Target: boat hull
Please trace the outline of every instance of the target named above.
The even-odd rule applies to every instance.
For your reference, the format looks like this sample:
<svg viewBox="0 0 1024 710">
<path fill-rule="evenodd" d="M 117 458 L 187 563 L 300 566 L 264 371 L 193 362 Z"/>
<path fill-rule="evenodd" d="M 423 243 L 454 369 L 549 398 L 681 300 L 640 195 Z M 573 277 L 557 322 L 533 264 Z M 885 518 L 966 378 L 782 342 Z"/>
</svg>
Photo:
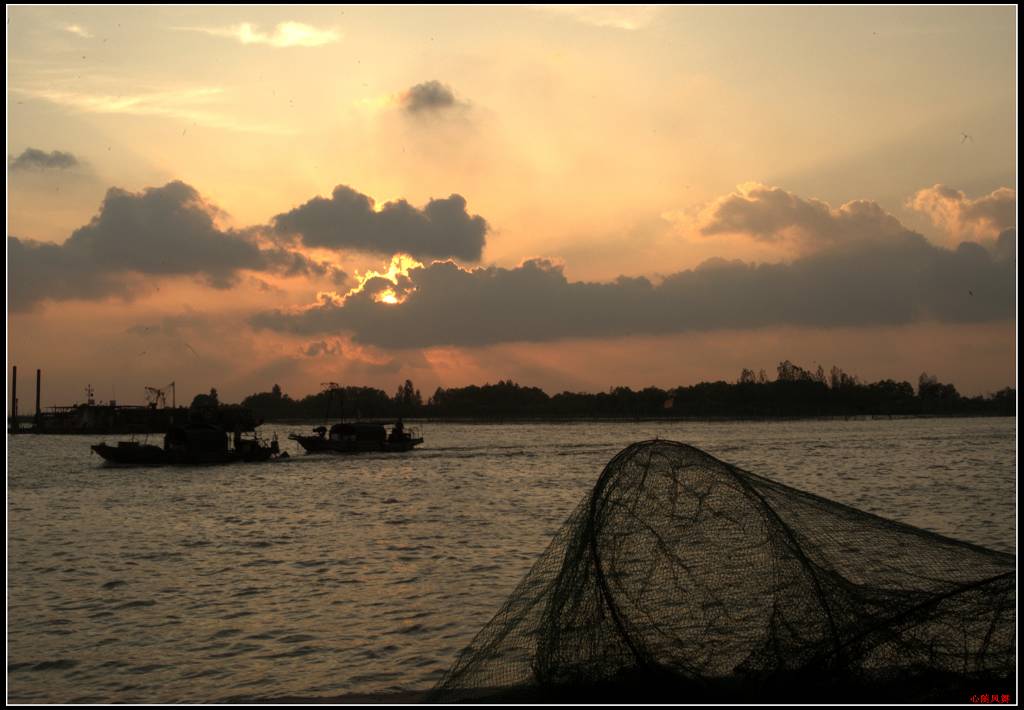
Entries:
<svg viewBox="0 0 1024 710">
<path fill-rule="evenodd" d="M 296 441 L 309 453 L 327 453 L 350 454 L 374 452 L 396 453 L 409 451 L 424 441 L 421 437 L 391 441 L 387 440 L 381 441 L 340 441 L 314 435 L 307 436 L 291 435 L 291 439 Z"/>
<path fill-rule="evenodd" d="M 93 445 L 91 449 L 107 462 L 120 465 L 155 466 L 166 465 L 169 461 L 166 453 L 162 448 L 152 445 L 116 446 L 111 446 L 104 444 Z"/>
<path fill-rule="evenodd" d="M 154 445 L 110 446 L 106 444 L 97 444 L 90 448 L 108 463 L 123 466 L 206 465 L 221 465 L 242 462 L 258 462 L 267 461 L 274 457 L 275 451 L 269 447 L 253 447 L 242 450 L 231 450 L 223 453 L 209 454 L 181 451 L 167 451 Z"/>
</svg>

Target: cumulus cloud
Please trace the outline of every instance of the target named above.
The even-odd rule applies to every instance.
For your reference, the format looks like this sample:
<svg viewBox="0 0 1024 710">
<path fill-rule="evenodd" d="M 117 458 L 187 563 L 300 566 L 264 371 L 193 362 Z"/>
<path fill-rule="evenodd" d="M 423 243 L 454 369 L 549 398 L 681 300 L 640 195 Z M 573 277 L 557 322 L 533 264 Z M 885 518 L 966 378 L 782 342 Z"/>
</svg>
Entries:
<svg viewBox="0 0 1024 710">
<path fill-rule="evenodd" d="M 907 206 L 927 215 L 935 225 L 943 229 L 955 238 L 964 239 L 979 239 L 995 237 L 1006 229 L 1015 228 L 1016 202 L 1015 189 L 1001 187 L 984 196 L 972 200 L 962 191 L 940 184 L 931 187 L 920 190 L 908 200 Z"/>
<path fill-rule="evenodd" d="M 266 45 L 277 48 L 306 47 L 317 47 L 336 42 L 341 39 L 341 33 L 335 28 L 322 29 L 303 23 L 290 21 L 277 24 L 271 33 L 261 31 L 256 25 L 246 22 L 226 27 L 175 27 L 176 30 L 197 32 L 214 36 L 232 38 L 243 44 L 251 44 Z"/>
<path fill-rule="evenodd" d="M 456 99 L 455 95 L 451 88 L 436 80 L 430 80 L 411 87 L 399 96 L 398 103 L 407 112 L 413 115 L 435 113 L 447 109 L 454 108 L 461 105 Z"/>
<path fill-rule="evenodd" d="M 93 38 L 94 35 L 86 29 L 76 24 L 72 24 L 64 27 L 65 31 L 85 39 Z"/>
<path fill-rule="evenodd" d="M 32 170 L 66 170 L 80 166 L 80 161 L 70 152 L 55 150 L 48 152 L 38 149 L 29 147 L 16 157 L 9 158 L 9 167 L 11 171 Z"/>
<path fill-rule="evenodd" d="M 703 235 L 742 234 L 763 242 L 792 241 L 806 251 L 864 239 L 888 239 L 907 233 L 906 228 L 893 216 L 887 213 L 876 203 L 862 200 L 852 201 L 835 208 L 822 201 L 804 198 L 780 188 L 754 183 L 739 186 L 738 191 L 714 201 L 700 216 L 698 227 Z"/>
<path fill-rule="evenodd" d="M 663 8 L 649 5 L 627 5 L 623 6 L 607 5 L 542 5 L 533 7 L 538 10 L 564 15 L 584 24 L 600 27 L 606 27 L 631 31 L 643 29 L 654 21 Z"/>
<path fill-rule="evenodd" d="M 272 218 L 272 230 L 280 238 L 297 238 L 307 247 L 357 251 L 390 255 L 400 251 L 421 258 L 455 258 L 466 261 L 478 261 L 481 257 L 488 225 L 482 217 L 466 212 L 466 200 L 457 193 L 443 199 L 432 199 L 420 210 L 404 200 L 388 202 L 377 208 L 373 199 L 348 187 L 338 185 L 330 198 L 316 197 L 302 205 Z"/>
<path fill-rule="evenodd" d="M 672 274 L 657 284 L 645 278 L 625 278 L 606 283 L 570 282 L 556 262 L 534 258 L 518 267 L 464 269 L 449 261 L 408 270 L 408 280 L 355 291 L 342 298 L 325 298 L 302 310 L 258 313 L 251 322 L 257 327 L 305 335 L 349 332 L 356 342 L 386 348 L 490 345 L 495 343 L 676 333 L 788 325 L 814 327 L 897 325 L 924 322 L 985 322 L 1013 317 L 1013 260 L 996 257 L 977 244 L 965 243 L 953 250 L 935 246 L 917 234 L 904 231 L 893 238 L 868 240 L 822 249 L 788 263 L 755 265 L 737 261 L 711 260 L 697 268 Z M 397 304 L 378 298 L 382 287 L 395 292 Z"/>
<path fill-rule="evenodd" d="M 178 180 L 167 185 L 134 193 L 115 188 L 109 190 L 97 214 L 90 223 L 74 231 L 62 245 L 8 236 L 8 305 L 14 310 L 23 310 L 42 300 L 86 299 L 113 296 L 130 297 L 133 285 L 124 279 L 139 274 L 165 276 L 188 275 L 198 277 L 217 289 L 232 286 L 241 270 L 269 271 L 289 275 L 303 274 L 330 275 L 332 267 L 312 261 L 301 254 L 278 247 L 262 248 L 250 233 L 219 228 L 216 221 L 221 213 L 192 187 Z"/>
</svg>

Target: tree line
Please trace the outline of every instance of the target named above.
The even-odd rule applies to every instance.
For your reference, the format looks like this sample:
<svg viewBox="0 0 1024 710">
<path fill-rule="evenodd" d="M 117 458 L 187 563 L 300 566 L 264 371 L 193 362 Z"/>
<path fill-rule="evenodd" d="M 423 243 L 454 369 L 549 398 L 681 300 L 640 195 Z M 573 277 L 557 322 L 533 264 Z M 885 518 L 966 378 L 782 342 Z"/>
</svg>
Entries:
<svg viewBox="0 0 1024 710">
<path fill-rule="evenodd" d="M 966 397 L 958 393 L 954 385 L 940 382 L 933 374 L 921 373 L 916 388 L 908 382 L 888 379 L 868 384 L 834 366 L 827 374 L 821 366 L 811 372 L 787 360 L 778 364 L 774 380 L 763 371 L 743 370 L 736 382 L 706 382 L 668 389 L 615 387 L 606 392 L 590 393 L 564 392 L 551 396 L 539 388 L 520 385 L 510 380 L 457 388 L 439 388 L 425 400 L 409 379 L 392 395 L 372 387 L 334 385 L 300 399 L 292 399 L 275 384 L 270 391 L 250 395 L 241 402 L 264 420 L 415 417 L 445 419 L 707 418 L 738 419 L 865 416 L 1015 416 L 1016 390 L 1008 387 L 987 396 Z"/>
</svg>

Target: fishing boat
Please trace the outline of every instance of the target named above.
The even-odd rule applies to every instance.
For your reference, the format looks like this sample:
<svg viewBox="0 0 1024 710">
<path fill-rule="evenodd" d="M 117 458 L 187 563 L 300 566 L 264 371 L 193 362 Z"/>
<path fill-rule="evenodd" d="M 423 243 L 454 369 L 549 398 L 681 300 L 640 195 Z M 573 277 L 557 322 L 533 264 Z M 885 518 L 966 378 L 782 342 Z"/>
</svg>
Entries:
<svg viewBox="0 0 1024 710">
<path fill-rule="evenodd" d="M 112 464 L 142 466 L 181 465 L 211 465 L 241 462 L 257 462 L 270 460 L 281 454 L 276 436 L 268 443 L 257 437 L 245 439 L 237 429 L 233 438 L 233 446 L 228 446 L 229 436 L 221 426 L 205 423 L 191 423 L 185 426 L 171 426 L 164 437 L 163 447 L 134 441 L 121 441 L 115 447 L 102 442 L 90 448 L 107 462 Z"/>
<path fill-rule="evenodd" d="M 326 424 L 330 417 L 332 403 L 336 396 L 339 400 L 341 412 L 344 418 L 344 389 L 335 382 L 324 383 L 327 406 L 324 425 L 314 428 L 311 435 L 290 434 L 289 439 L 297 442 L 309 453 L 318 453 L 325 452 L 347 454 L 370 452 L 406 452 L 423 443 L 423 439 L 417 431 L 405 428 L 401 417 L 392 426 L 388 423 L 371 421 L 339 422 L 328 428 Z"/>
<path fill-rule="evenodd" d="M 311 435 L 290 434 L 289 439 L 296 441 L 309 453 L 329 452 L 336 453 L 389 452 L 406 452 L 423 443 L 423 438 L 414 430 L 406 430 L 400 419 L 388 432 L 385 424 L 370 422 L 335 423 L 329 430 L 326 426 L 316 427 Z"/>
</svg>

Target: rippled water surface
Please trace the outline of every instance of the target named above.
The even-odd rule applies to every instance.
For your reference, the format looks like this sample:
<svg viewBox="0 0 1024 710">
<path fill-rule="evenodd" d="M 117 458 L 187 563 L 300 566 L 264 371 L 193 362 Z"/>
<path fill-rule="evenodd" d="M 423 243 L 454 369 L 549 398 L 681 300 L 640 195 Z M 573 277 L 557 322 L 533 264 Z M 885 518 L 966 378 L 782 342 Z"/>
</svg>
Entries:
<svg viewBox="0 0 1024 710">
<path fill-rule="evenodd" d="M 8 437 L 8 700 L 63 702 L 202 701 L 290 696 L 313 697 L 429 688 L 500 605 L 614 454 L 634 441 L 658 437 L 688 442 L 740 467 L 883 516 L 1004 551 L 1015 549 L 1015 419 L 910 420 L 761 423 L 613 423 L 482 425 L 425 424 L 425 446 L 408 455 L 304 456 L 263 464 L 200 468 L 125 469 L 103 467 L 89 449 L 95 438 L 43 436 Z M 270 425 L 262 432 L 285 434 L 307 428 Z"/>
</svg>

